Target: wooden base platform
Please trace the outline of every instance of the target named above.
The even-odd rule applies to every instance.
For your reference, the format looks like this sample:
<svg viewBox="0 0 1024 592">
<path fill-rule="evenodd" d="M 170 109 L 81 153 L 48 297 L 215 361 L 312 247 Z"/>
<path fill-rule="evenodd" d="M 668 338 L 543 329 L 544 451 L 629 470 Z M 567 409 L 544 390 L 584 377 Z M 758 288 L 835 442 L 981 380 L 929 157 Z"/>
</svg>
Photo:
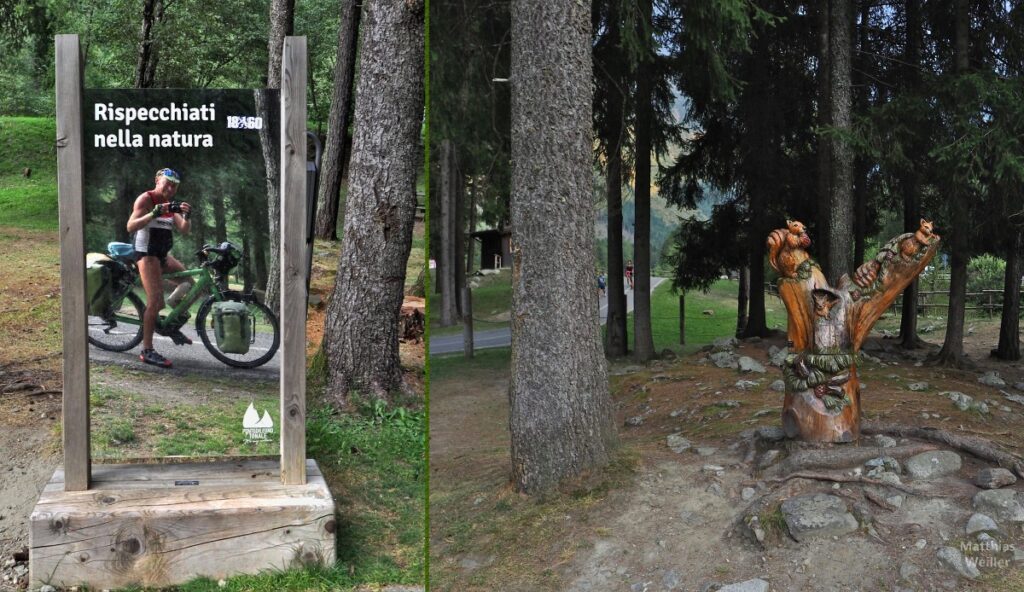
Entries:
<svg viewBox="0 0 1024 592">
<path fill-rule="evenodd" d="M 317 563 L 331 566 L 335 559 L 335 505 L 317 463 L 307 459 L 307 485 L 287 486 L 280 484 L 279 461 L 248 460 L 235 462 L 192 463 L 167 465 L 93 465 L 89 491 L 64 492 L 64 469 L 59 467 L 43 492 L 30 518 L 30 585 L 33 589 L 45 584 L 59 586 L 87 585 L 93 589 L 117 588 L 135 584 L 146 586 L 168 586 L 204 576 L 217 580 L 231 575 Z"/>
</svg>

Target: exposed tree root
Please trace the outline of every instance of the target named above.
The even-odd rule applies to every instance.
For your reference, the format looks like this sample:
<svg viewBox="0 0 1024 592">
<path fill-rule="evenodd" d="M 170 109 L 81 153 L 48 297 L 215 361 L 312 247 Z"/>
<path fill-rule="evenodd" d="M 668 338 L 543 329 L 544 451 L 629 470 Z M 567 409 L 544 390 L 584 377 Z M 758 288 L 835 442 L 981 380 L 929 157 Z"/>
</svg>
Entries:
<svg viewBox="0 0 1024 592">
<path fill-rule="evenodd" d="M 780 463 L 766 470 L 766 475 L 772 477 L 787 476 L 804 470 L 845 468 L 862 464 L 868 460 L 881 456 L 890 456 L 898 459 L 933 450 L 938 447 L 931 444 L 918 443 L 886 448 L 873 446 L 867 447 L 834 446 L 796 451 Z"/>
<path fill-rule="evenodd" d="M 886 510 L 893 511 L 897 509 L 894 505 L 891 504 L 885 499 L 879 495 L 868 489 L 864 489 L 863 493 L 865 498 Z"/>
<path fill-rule="evenodd" d="M 869 435 L 881 434 L 896 437 L 914 438 L 936 443 L 963 451 L 983 460 L 993 462 L 1016 473 L 1019 477 L 1024 477 L 1024 459 L 1018 456 L 995 448 L 991 442 L 970 436 L 960 436 L 947 431 L 935 428 L 873 422 L 863 422 L 861 430 L 862 434 Z"/>
<path fill-rule="evenodd" d="M 835 482 L 840 483 L 857 483 L 885 487 L 889 487 L 908 494 L 927 497 L 944 497 L 940 495 L 929 493 L 903 485 L 888 482 L 857 475 L 852 475 L 803 471 L 799 471 L 779 478 L 769 479 L 768 482 L 779 483 L 788 481 L 792 479 L 804 479 Z"/>
</svg>

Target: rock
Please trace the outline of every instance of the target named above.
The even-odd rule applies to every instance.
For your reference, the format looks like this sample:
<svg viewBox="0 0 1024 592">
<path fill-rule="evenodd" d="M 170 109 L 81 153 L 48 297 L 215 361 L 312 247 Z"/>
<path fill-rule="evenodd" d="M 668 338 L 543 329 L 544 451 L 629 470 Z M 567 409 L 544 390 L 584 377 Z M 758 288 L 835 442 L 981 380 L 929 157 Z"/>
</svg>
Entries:
<svg viewBox="0 0 1024 592">
<path fill-rule="evenodd" d="M 28 573 L 28 567 L 23 564 L 17 564 L 13 569 L 14 573 L 19 577 L 24 575 Z"/>
<path fill-rule="evenodd" d="M 769 588 L 769 584 L 767 581 L 758 578 L 724 586 L 718 589 L 718 592 L 768 592 Z"/>
<path fill-rule="evenodd" d="M 765 373 L 766 371 L 765 367 L 755 360 L 747 356 L 741 356 L 738 360 L 739 371 L 747 373 L 751 372 L 758 373 Z"/>
<path fill-rule="evenodd" d="M 1003 468 L 985 468 L 980 470 L 975 479 L 975 484 L 979 487 L 987 489 L 995 489 L 1014 484 L 1017 480 L 1016 476 L 1008 470 Z"/>
<path fill-rule="evenodd" d="M 1013 389 L 1020 391 L 1024 391 L 1024 382 L 1018 382 L 1013 385 Z"/>
<path fill-rule="evenodd" d="M 42 585 L 39 590 L 39 592 L 56 592 L 56 588 L 54 586 L 48 584 Z"/>
<path fill-rule="evenodd" d="M 918 539 L 915 543 L 915 547 L 920 550 L 925 548 L 927 545 L 927 541 L 924 539 Z"/>
<path fill-rule="evenodd" d="M 705 489 L 705 491 L 713 494 L 720 497 L 724 497 L 724 491 L 719 483 L 713 483 Z"/>
<path fill-rule="evenodd" d="M 717 448 L 713 447 L 696 447 L 696 453 L 700 456 L 710 456 L 717 452 Z"/>
<path fill-rule="evenodd" d="M 865 462 L 865 467 L 870 468 L 880 468 L 884 471 L 889 471 L 898 474 L 902 471 L 899 462 L 895 458 L 888 456 L 876 457 Z"/>
<path fill-rule="evenodd" d="M 717 403 L 718 405 L 730 408 L 736 408 L 740 406 L 742 402 L 735 400 L 724 400 Z"/>
<path fill-rule="evenodd" d="M 16 561 L 12 558 L 4 561 L 3 566 L 4 569 L 8 569 L 12 567 L 16 564 Z"/>
<path fill-rule="evenodd" d="M 972 506 L 975 511 L 989 516 L 1000 522 L 1024 522 L 1024 505 L 1022 505 L 1021 495 L 1011 489 L 996 489 L 982 491 L 976 494 L 972 501 Z"/>
<path fill-rule="evenodd" d="M 708 316 L 714 316 L 714 310 L 712 309 L 704 309 L 702 312 L 703 315 Z"/>
<path fill-rule="evenodd" d="M 730 351 L 725 351 L 723 352 L 718 352 L 714 353 L 709 356 L 710 361 L 717 367 L 722 368 L 738 368 L 738 361 L 736 355 Z"/>
<path fill-rule="evenodd" d="M 884 448 L 888 448 L 897 446 L 897 442 L 894 438 L 884 435 L 876 435 L 875 439 L 879 446 Z"/>
<path fill-rule="evenodd" d="M 1006 382 L 1002 379 L 997 371 L 989 371 L 978 378 L 978 382 L 987 386 L 1000 387 L 1006 386 Z"/>
<path fill-rule="evenodd" d="M 741 390 L 750 390 L 755 388 L 759 386 L 759 382 L 747 380 L 740 380 L 735 383 L 735 387 Z"/>
<path fill-rule="evenodd" d="M 744 487 L 741 493 L 741 497 L 744 501 L 748 501 L 752 499 L 756 494 L 756 489 L 749 487 Z"/>
<path fill-rule="evenodd" d="M 920 570 L 918 567 L 908 562 L 903 562 L 899 568 L 899 573 L 900 579 L 909 582 L 913 582 L 915 577 L 919 574 Z"/>
<path fill-rule="evenodd" d="M 1015 395 L 1003 392 L 1004 397 L 1010 401 L 1015 402 L 1019 404 L 1024 405 L 1024 396 L 1019 395 Z"/>
<path fill-rule="evenodd" d="M 980 577 L 981 574 L 974 562 L 965 558 L 959 550 L 953 547 L 943 547 L 938 550 L 937 556 L 940 562 L 960 575 L 966 578 L 973 579 Z"/>
<path fill-rule="evenodd" d="M 925 382 L 916 382 L 908 385 L 908 389 L 912 391 L 917 392 L 926 391 L 930 387 L 929 383 Z"/>
<path fill-rule="evenodd" d="M 777 379 L 771 383 L 770 388 L 771 390 L 779 392 L 785 392 L 785 382 L 781 379 Z"/>
<path fill-rule="evenodd" d="M 955 391 L 945 391 L 938 393 L 942 396 L 949 398 L 957 408 L 963 411 L 969 410 L 974 404 L 973 398 L 961 392 Z"/>
<path fill-rule="evenodd" d="M 775 411 L 771 409 L 763 409 L 754 413 L 753 416 L 755 418 L 761 417 L 772 414 Z"/>
<path fill-rule="evenodd" d="M 644 420 L 642 416 L 634 416 L 627 419 L 625 423 L 628 426 L 633 427 L 637 427 L 643 424 Z"/>
<path fill-rule="evenodd" d="M 998 531 L 998 527 L 993 519 L 988 516 L 980 513 L 974 513 L 969 519 L 966 525 L 966 534 L 971 535 L 979 532 L 994 531 Z"/>
<path fill-rule="evenodd" d="M 904 500 L 904 496 L 900 495 L 894 495 L 886 498 L 886 502 L 898 509 L 901 507 Z"/>
<path fill-rule="evenodd" d="M 667 446 L 674 452 L 681 453 L 688 449 L 692 446 L 691 442 L 687 439 L 679 434 L 670 434 L 667 438 Z"/>
<path fill-rule="evenodd" d="M 712 343 L 712 352 L 730 352 L 739 346 L 739 340 L 735 337 L 723 337 L 714 340 Z"/>
<path fill-rule="evenodd" d="M 780 349 L 773 347 L 769 349 L 769 363 L 774 366 L 779 367 L 784 366 L 786 358 L 789 354 L 788 346 Z"/>
<path fill-rule="evenodd" d="M 914 456 L 907 460 L 905 464 L 906 471 L 913 479 L 930 479 L 954 473 L 960 470 L 962 461 L 959 455 L 951 451 L 939 450 L 922 453 Z"/>
<path fill-rule="evenodd" d="M 899 476 L 891 472 L 883 471 L 874 478 L 885 483 L 893 484 L 898 485 L 902 485 L 902 482 Z"/>
<path fill-rule="evenodd" d="M 763 453 L 758 463 L 758 469 L 762 470 L 772 465 L 777 462 L 781 454 L 781 452 L 777 449 L 770 449 Z"/>
<path fill-rule="evenodd" d="M 666 348 L 661 351 L 660 357 L 661 359 L 671 361 L 677 359 L 677 354 L 672 349 Z"/>
<path fill-rule="evenodd" d="M 663 576 L 662 581 L 663 586 L 668 590 L 674 590 L 681 584 L 681 578 L 679 573 L 673 570 L 667 570 Z"/>
<path fill-rule="evenodd" d="M 719 465 L 710 464 L 706 464 L 702 466 L 702 471 L 708 473 L 713 473 L 717 475 L 724 474 L 725 468 Z"/>
<path fill-rule="evenodd" d="M 849 513 L 845 502 L 837 496 L 820 493 L 803 495 L 785 500 L 780 507 L 791 536 L 800 542 L 815 538 L 837 536 L 857 531 L 859 522 Z"/>
</svg>

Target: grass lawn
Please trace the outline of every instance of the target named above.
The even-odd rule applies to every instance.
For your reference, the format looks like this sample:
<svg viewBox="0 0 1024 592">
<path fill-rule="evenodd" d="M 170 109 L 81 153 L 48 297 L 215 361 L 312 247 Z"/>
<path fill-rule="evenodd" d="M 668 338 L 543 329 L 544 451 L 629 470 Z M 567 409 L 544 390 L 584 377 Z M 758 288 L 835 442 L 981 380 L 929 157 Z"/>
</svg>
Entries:
<svg viewBox="0 0 1024 592">
<path fill-rule="evenodd" d="M 512 299 L 511 270 L 506 268 L 501 270 L 496 274 L 470 278 L 477 282 L 477 287 L 473 288 L 473 304 L 474 330 L 481 331 L 505 327 L 509 326 L 509 315 Z M 440 326 L 439 313 L 443 297 L 438 294 L 430 294 L 431 304 L 430 331 L 432 335 L 456 334 L 464 331 L 461 323 L 447 327 Z M 431 285 L 436 280 L 432 270 Z"/>
<path fill-rule="evenodd" d="M 54 119 L 38 117 L 0 117 L 0 175 L 0 226 L 16 226 L 22 228 L 40 230 L 57 230 L 56 159 L 55 142 L 56 132 Z M 22 174 L 25 168 L 31 169 L 31 176 L 27 178 Z"/>
</svg>

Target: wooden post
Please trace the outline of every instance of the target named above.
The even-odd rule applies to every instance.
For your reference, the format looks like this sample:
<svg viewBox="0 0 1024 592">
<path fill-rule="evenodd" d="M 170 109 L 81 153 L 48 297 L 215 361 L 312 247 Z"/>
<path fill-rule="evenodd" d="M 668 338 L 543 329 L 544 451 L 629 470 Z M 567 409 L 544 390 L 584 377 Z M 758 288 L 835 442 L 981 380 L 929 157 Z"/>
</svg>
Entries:
<svg viewBox="0 0 1024 592">
<path fill-rule="evenodd" d="M 91 463 L 89 412 L 89 377 L 85 283 L 83 184 L 82 63 L 78 34 L 56 35 L 56 139 L 58 166 L 58 185 L 63 343 L 63 412 L 64 490 L 69 491 L 83 491 L 89 488 Z"/>
<path fill-rule="evenodd" d="M 685 292 L 681 290 L 679 297 L 679 342 L 681 345 L 685 345 Z"/>
<path fill-rule="evenodd" d="M 305 441 L 306 375 L 305 353 L 306 339 L 305 323 L 307 303 L 306 292 L 306 134 L 307 45 L 305 36 L 287 36 L 284 41 L 280 93 L 281 102 L 280 153 L 281 273 L 281 315 L 280 324 L 282 333 L 280 383 L 280 428 L 281 482 L 286 485 L 302 485 L 306 483 Z"/>
<path fill-rule="evenodd" d="M 472 311 L 472 294 L 470 286 L 463 286 L 462 293 L 464 334 L 464 354 L 467 359 L 473 358 L 474 354 L 473 314 Z"/>
</svg>

